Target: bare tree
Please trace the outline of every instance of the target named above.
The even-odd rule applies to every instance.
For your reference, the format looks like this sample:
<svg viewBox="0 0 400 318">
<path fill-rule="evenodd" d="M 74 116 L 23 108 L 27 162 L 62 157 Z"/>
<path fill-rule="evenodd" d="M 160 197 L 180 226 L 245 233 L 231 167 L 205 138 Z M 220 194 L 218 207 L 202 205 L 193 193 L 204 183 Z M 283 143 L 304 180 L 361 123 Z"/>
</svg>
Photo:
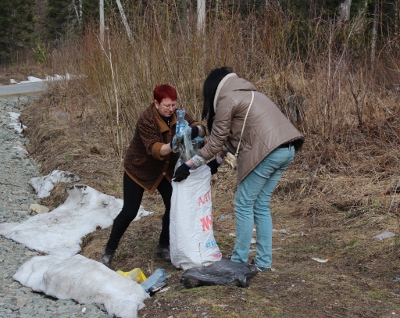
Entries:
<svg viewBox="0 0 400 318">
<path fill-rule="evenodd" d="M 99 4 L 100 20 L 100 37 L 101 45 L 105 44 L 104 43 L 104 31 L 105 27 L 104 14 L 104 0 L 99 0 Z"/>
<path fill-rule="evenodd" d="M 395 18 L 394 24 L 396 44 L 398 44 L 399 20 L 399 18 L 400 4 L 398 0 L 394 0 L 393 7 L 394 5 L 395 16 L 394 20 Z"/>
<path fill-rule="evenodd" d="M 78 0 L 78 5 L 77 5 L 75 0 L 72 0 L 72 5 L 74 9 L 75 13 L 78 23 L 79 26 L 81 26 L 82 16 L 82 0 Z"/>
<path fill-rule="evenodd" d="M 340 4 L 339 14 L 340 20 L 345 21 L 349 20 L 350 18 L 350 12 L 352 1 L 353 0 L 346 0 Z"/>
<path fill-rule="evenodd" d="M 116 0 L 120 13 L 122 20 L 123 24 L 124 24 L 129 41 L 133 44 L 133 40 L 132 33 L 131 31 L 125 15 L 124 10 L 123 8 L 120 0 Z"/>
<path fill-rule="evenodd" d="M 202 33 L 205 31 L 205 19 L 206 7 L 205 0 L 197 0 L 197 30 Z"/>
<path fill-rule="evenodd" d="M 374 62 L 375 58 L 375 54 L 377 37 L 378 11 L 378 0 L 374 0 L 373 3 L 374 7 L 373 20 L 372 32 L 371 47 L 371 62 Z"/>
</svg>

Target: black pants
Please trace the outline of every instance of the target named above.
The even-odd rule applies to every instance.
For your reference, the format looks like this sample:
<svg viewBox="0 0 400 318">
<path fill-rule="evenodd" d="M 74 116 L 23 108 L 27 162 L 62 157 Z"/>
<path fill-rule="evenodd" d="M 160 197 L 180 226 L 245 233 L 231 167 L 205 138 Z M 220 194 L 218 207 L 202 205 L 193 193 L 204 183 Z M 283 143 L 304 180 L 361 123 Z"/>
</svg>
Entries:
<svg viewBox="0 0 400 318">
<path fill-rule="evenodd" d="M 137 215 L 143 197 L 144 189 L 135 182 L 124 172 L 123 181 L 123 206 L 121 211 L 115 219 L 113 225 L 109 240 L 106 246 L 106 254 L 110 255 L 114 253 L 118 247 L 120 240 L 128 227 Z M 163 178 L 157 189 L 161 195 L 165 206 L 165 212 L 162 219 L 162 229 L 159 240 L 159 247 L 169 247 L 169 235 L 170 213 L 172 190 L 172 184 L 165 178 Z"/>
</svg>

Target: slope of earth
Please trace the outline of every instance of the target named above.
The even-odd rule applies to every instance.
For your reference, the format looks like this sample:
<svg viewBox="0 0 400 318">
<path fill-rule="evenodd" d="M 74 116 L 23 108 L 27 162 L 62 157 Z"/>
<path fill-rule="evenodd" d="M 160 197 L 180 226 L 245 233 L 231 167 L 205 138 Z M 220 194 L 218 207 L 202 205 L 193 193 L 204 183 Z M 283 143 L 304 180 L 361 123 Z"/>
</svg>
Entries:
<svg viewBox="0 0 400 318">
<path fill-rule="evenodd" d="M 180 281 L 183 272 L 156 256 L 155 249 L 160 231 L 163 206 L 160 195 L 144 195 L 143 206 L 155 214 L 132 223 L 123 237 L 111 268 L 126 271 L 139 267 L 148 277 L 156 268 L 164 268 L 169 275 L 169 287 L 146 300 L 146 307 L 138 313 L 140 317 L 369 317 L 396 317 L 400 315 L 400 242 L 397 236 L 382 240 L 374 240 L 373 236 L 386 232 L 399 233 L 400 192 L 397 186 L 400 180 L 400 149 L 392 144 L 377 147 L 385 151 L 357 157 L 346 157 L 346 170 L 331 169 L 329 163 L 319 163 L 314 159 L 322 154 L 309 155 L 310 147 L 305 146 L 283 177 L 272 199 L 272 213 L 274 224 L 273 242 L 274 252 L 273 271 L 259 274 L 252 278 L 248 288 L 217 286 L 207 286 L 189 289 L 184 289 Z M 20 118 L 27 127 L 25 134 L 30 140 L 28 151 L 35 159 L 44 176 L 56 169 L 69 171 L 81 177 L 81 182 L 107 194 L 122 198 L 122 172 L 121 159 L 117 156 L 105 134 L 96 110 L 90 108 L 90 96 L 78 96 L 73 100 L 60 102 L 66 96 L 55 90 L 27 107 Z M 234 244 L 235 221 L 233 211 L 233 200 L 236 184 L 236 174 L 224 165 L 212 180 L 213 221 L 214 235 L 225 259 L 229 256 Z M 98 261 L 110 233 L 109 229 L 99 229 L 84 239 L 81 254 Z M 52 209 L 64 202 L 66 184 L 59 184 L 42 203 Z M 400 125 L 398 121 L 391 125 L 398 133 Z"/>
</svg>

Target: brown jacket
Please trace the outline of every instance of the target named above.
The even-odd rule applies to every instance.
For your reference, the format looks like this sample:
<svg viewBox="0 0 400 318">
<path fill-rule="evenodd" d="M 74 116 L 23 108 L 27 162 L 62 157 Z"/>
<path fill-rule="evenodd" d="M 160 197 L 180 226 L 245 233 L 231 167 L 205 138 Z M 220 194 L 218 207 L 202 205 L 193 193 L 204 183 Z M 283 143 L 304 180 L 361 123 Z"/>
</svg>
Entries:
<svg viewBox="0 0 400 318">
<path fill-rule="evenodd" d="M 214 157 L 225 146 L 234 154 L 236 151 L 247 110 L 251 100 L 251 91 L 254 91 L 254 100 L 246 121 L 238 156 L 238 182 L 240 182 L 269 154 L 279 146 L 285 143 L 295 141 L 296 148 L 300 147 L 304 140 L 303 136 L 284 115 L 274 103 L 267 97 L 258 91 L 253 84 L 239 77 L 232 72 L 223 79 L 218 87 L 216 97 L 214 101 L 215 113 L 215 118 L 211 134 L 207 144 L 199 151 L 198 155 L 208 160 Z"/>
<path fill-rule="evenodd" d="M 160 156 L 160 150 L 163 145 L 170 142 L 175 134 L 176 124 L 177 121 L 176 114 L 173 114 L 169 126 L 160 116 L 153 102 L 150 106 L 145 109 L 138 119 L 134 136 L 131 141 L 124 159 L 124 169 L 131 179 L 132 179 L 152 195 L 164 177 L 171 182 L 175 166 L 180 154 L 172 152 L 164 157 Z M 185 117 L 191 127 L 202 123 L 194 121 L 187 113 Z"/>
</svg>

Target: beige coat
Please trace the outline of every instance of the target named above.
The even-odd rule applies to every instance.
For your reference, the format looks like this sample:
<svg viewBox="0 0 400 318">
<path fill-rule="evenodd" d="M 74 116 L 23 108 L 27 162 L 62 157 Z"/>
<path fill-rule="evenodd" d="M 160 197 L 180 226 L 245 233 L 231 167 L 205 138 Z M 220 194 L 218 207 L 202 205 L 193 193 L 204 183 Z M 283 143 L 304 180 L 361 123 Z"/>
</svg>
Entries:
<svg viewBox="0 0 400 318">
<path fill-rule="evenodd" d="M 296 148 L 300 147 L 303 142 L 304 137 L 293 125 L 270 99 L 256 90 L 255 86 L 249 82 L 239 77 L 233 73 L 226 76 L 219 84 L 214 102 L 215 114 L 215 118 L 209 140 L 205 146 L 197 154 L 209 161 L 221 151 L 223 147 L 227 148 L 234 154 L 236 151 L 247 110 L 251 100 L 251 91 L 254 91 L 254 100 L 246 121 L 239 152 L 238 161 L 238 182 L 240 182 L 267 156 L 275 149 L 282 144 L 295 141 Z"/>
</svg>

